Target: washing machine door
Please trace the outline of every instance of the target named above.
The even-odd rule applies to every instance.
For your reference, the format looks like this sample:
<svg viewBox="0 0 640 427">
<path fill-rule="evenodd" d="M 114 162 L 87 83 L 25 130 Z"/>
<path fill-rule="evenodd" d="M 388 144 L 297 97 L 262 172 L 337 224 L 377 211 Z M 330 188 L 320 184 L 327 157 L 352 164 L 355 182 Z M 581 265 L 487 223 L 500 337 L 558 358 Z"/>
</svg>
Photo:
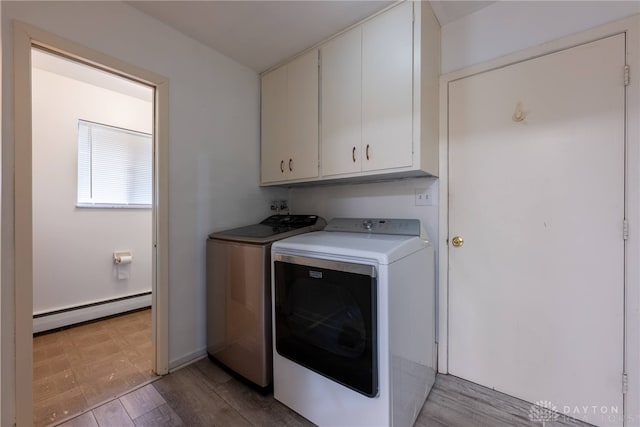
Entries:
<svg viewBox="0 0 640 427">
<path fill-rule="evenodd" d="M 279 254 L 274 254 L 275 290 L 275 337 L 276 350 L 280 355 L 369 397 L 375 397 L 378 392 L 377 335 L 377 290 L 376 271 L 374 266 Z"/>
</svg>

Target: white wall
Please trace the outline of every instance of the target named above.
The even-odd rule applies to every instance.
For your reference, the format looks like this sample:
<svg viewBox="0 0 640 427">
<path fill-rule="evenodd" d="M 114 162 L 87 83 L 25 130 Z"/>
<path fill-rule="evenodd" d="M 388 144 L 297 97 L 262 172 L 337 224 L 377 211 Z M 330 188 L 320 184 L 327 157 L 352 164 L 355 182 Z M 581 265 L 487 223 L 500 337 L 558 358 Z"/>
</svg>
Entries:
<svg viewBox="0 0 640 427">
<path fill-rule="evenodd" d="M 299 214 L 317 214 L 328 220 L 338 217 L 390 218 L 400 218 L 419 219 L 434 247 L 437 249 L 438 215 L 437 199 L 438 200 L 437 178 L 429 177 L 423 177 L 385 182 L 292 188 L 289 193 L 289 201 L 292 213 Z M 434 204 L 429 206 L 415 206 L 415 189 L 432 188 Z"/>
<path fill-rule="evenodd" d="M 2 243 L 2 301 L 13 301 L 13 181 L 12 166 L 13 156 L 12 19 L 20 20 L 147 70 L 166 76 L 169 80 L 169 252 L 169 359 L 171 367 L 205 353 L 205 242 L 208 232 L 256 222 L 269 214 L 268 200 L 285 196 L 287 191 L 259 188 L 259 79 L 256 73 L 121 2 L 12 2 L 2 1 L 3 92 Z M 3 420 L 11 420 L 14 414 L 2 412 Z M 11 313 L 3 312 L 4 319 L 12 319 Z"/>
<path fill-rule="evenodd" d="M 443 74 L 493 59 L 588 29 L 635 14 L 640 13 L 640 1 L 499 1 L 487 7 L 444 26 L 441 30 L 441 69 Z"/>
<path fill-rule="evenodd" d="M 33 286 L 33 303 L 34 315 L 151 291 L 152 277 L 152 209 L 100 209 L 76 207 L 77 191 L 78 119 L 86 120 L 141 132 L 153 133 L 153 103 L 38 68 L 32 68 L 33 214 L 34 243 L 33 256 L 34 279 Z M 133 264 L 121 267 L 114 266 L 112 253 L 119 250 L 132 250 Z M 119 279 L 118 268 L 122 268 L 129 278 Z"/>
</svg>

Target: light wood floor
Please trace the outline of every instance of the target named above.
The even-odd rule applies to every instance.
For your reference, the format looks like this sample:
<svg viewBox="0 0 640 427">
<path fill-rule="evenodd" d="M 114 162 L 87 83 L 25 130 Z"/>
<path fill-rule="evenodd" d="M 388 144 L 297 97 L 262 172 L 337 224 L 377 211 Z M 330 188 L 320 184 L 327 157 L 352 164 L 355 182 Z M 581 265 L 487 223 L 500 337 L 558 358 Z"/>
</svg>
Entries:
<svg viewBox="0 0 640 427">
<path fill-rule="evenodd" d="M 231 377 L 208 359 L 203 359 L 168 375 L 138 390 L 123 396 L 67 422 L 64 427 L 148 426 L 159 427 L 167 426 L 220 427 L 280 426 L 301 427 L 314 425 L 275 400 L 272 394 L 264 396 Z M 459 427 L 476 426 L 498 427 L 517 426 L 538 426 L 542 424 L 529 421 L 528 415 L 531 404 L 452 376 L 438 375 L 436 382 L 416 422 L 416 427 L 439 426 Z M 570 419 L 566 419 L 544 424 L 550 427 L 587 425 Z"/>
<path fill-rule="evenodd" d="M 34 422 L 35 426 L 43 426 L 53 424 L 113 398 L 156 378 L 152 371 L 151 311 L 147 309 L 34 337 L 33 374 Z"/>
</svg>

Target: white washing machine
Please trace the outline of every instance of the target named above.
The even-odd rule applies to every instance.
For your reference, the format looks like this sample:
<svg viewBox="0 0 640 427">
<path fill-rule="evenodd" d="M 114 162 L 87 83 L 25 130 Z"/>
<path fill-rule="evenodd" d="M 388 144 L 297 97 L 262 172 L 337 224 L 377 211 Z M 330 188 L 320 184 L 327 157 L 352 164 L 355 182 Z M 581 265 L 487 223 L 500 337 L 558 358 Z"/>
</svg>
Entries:
<svg viewBox="0 0 640 427">
<path fill-rule="evenodd" d="M 288 238 L 274 243 L 272 247 L 273 343 L 274 396 L 279 401 L 320 426 L 412 426 L 435 380 L 435 297 L 434 252 L 432 244 L 422 236 L 419 220 L 387 219 L 334 219 L 321 231 Z"/>
</svg>

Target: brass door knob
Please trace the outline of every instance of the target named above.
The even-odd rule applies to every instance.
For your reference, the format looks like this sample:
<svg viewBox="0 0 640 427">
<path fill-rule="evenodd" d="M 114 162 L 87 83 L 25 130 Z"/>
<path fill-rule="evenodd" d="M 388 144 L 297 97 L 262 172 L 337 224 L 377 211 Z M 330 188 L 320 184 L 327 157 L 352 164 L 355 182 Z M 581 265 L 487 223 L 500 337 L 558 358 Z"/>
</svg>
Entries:
<svg viewBox="0 0 640 427">
<path fill-rule="evenodd" d="M 459 247 L 463 246 L 464 242 L 463 238 L 459 236 L 456 236 L 452 238 L 452 245 L 455 247 Z"/>
</svg>

